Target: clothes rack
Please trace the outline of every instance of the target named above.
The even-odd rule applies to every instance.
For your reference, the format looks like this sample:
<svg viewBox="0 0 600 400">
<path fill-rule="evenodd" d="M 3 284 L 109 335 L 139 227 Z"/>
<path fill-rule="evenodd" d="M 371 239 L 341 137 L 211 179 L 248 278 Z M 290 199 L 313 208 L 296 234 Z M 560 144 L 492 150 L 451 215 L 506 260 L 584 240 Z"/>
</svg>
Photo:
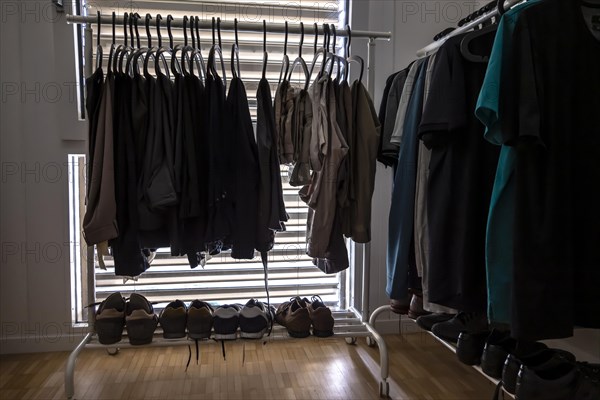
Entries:
<svg viewBox="0 0 600 400">
<path fill-rule="evenodd" d="M 336 323 L 333 337 L 344 337 L 348 344 L 354 344 L 358 337 L 366 337 L 368 346 L 378 345 L 380 356 L 380 370 L 379 395 L 385 397 L 389 396 L 388 367 L 388 353 L 384 339 L 376 330 L 371 322 L 377 314 L 377 309 L 369 320 L 370 244 L 366 243 L 361 246 L 351 245 L 350 253 L 361 257 L 354 257 L 354 272 L 361 277 L 361 301 L 360 310 L 353 306 L 346 310 L 333 312 Z M 90 330 L 70 354 L 67 362 L 65 376 L 65 394 L 70 400 L 74 395 L 74 370 L 78 355 L 85 348 L 105 348 L 112 355 L 120 348 L 135 347 L 124 341 L 113 345 L 101 345 L 93 332 L 93 312 L 89 312 L 88 320 Z M 112 17 L 108 15 L 94 16 L 66 15 L 66 23 L 84 24 L 85 52 L 84 56 L 86 77 L 92 75 L 93 61 L 92 26 L 100 20 L 101 24 L 112 25 Z M 391 40 L 391 32 L 384 32 L 352 30 L 351 37 L 368 39 L 367 68 L 367 89 L 372 98 L 374 93 L 375 73 L 375 40 Z M 94 304 L 95 283 L 93 255 L 89 254 L 87 266 L 87 304 Z M 180 339 L 163 340 L 156 331 L 154 341 L 149 346 L 168 346 L 189 345 L 194 342 L 186 338 Z M 249 23 L 241 22 L 237 24 L 237 31 L 263 33 L 263 23 Z M 267 24 L 266 33 L 285 33 L 286 24 Z M 323 28 L 307 25 L 304 30 L 305 34 L 323 34 Z M 234 31 L 235 26 L 233 22 L 222 21 L 220 27 L 222 31 Z M 286 30 L 291 34 L 301 34 L 300 25 L 290 24 Z M 183 29 L 183 17 L 171 20 L 171 27 Z M 212 29 L 212 21 L 204 20 L 199 22 L 199 29 Z M 284 338 L 287 336 L 277 333 L 282 331 L 274 328 L 272 338 Z M 341 28 L 337 33 L 337 37 L 348 37 L 348 32 Z"/>
</svg>

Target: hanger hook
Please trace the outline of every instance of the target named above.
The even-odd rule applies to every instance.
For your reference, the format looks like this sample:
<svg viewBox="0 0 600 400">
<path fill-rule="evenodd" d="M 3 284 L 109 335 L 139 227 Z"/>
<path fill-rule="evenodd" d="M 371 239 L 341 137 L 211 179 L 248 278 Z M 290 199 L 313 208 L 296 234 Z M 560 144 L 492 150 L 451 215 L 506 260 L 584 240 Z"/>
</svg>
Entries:
<svg viewBox="0 0 600 400">
<path fill-rule="evenodd" d="M 304 40 L 304 26 L 303 22 L 300 22 L 300 30 L 301 32 L 300 37 L 299 49 L 298 51 L 300 59 L 302 56 L 302 52 Z"/>
<path fill-rule="evenodd" d="M 101 15 L 100 11 L 97 11 L 97 46 L 100 46 L 101 26 Z"/>
<path fill-rule="evenodd" d="M 194 18 L 195 24 L 196 39 L 197 49 L 201 50 L 201 44 L 199 30 L 199 17 L 197 16 Z"/>
<path fill-rule="evenodd" d="M 162 19 L 162 18 L 161 14 L 157 14 L 156 17 L 156 28 L 158 40 L 158 46 L 159 48 L 162 47 L 162 38 L 160 28 L 160 22 Z"/>
<path fill-rule="evenodd" d="M 330 28 L 333 34 L 333 38 L 332 51 L 333 53 L 337 53 L 336 52 L 337 34 L 336 29 L 334 24 L 332 24 L 331 23 Z"/>
<path fill-rule="evenodd" d="M 169 39 L 170 47 L 171 51 L 172 50 L 174 46 L 173 37 L 171 29 L 171 21 L 174 19 L 172 15 L 170 13 L 167 17 L 167 27 Z"/>
<path fill-rule="evenodd" d="M 263 52 L 265 53 L 267 52 L 266 43 L 267 37 L 266 20 L 263 20 Z"/>
<path fill-rule="evenodd" d="M 498 13 L 501 17 L 506 12 L 504 6 L 504 0 L 497 0 L 497 7 Z"/>
<path fill-rule="evenodd" d="M 141 44 L 140 39 L 138 25 L 138 20 L 142 18 L 141 17 L 140 14 L 136 12 L 134 15 L 134 24 L 136 36 L 137 46 L 138 49 L 141 48 Z"/>
<path fill-rule="evenodd" d="M 239 48 L 238 35 L 238 21 L 236 17 L 234 20 L 234 28 L 235 42 L 236 46 L 238 46 Z"/>
<path fill-rule="evenodd" d="M 287 51 L 288 37 L 288 21 L 285 21 L 285 31 L 284 48 L 284 55 L 287 55 Z"/>
<path fill-rule="evenodd" d="M 219 47 L 222 48 L 221 31 L 221 27 L 220 29 L 221 24 L 221 20 L 219 16 L 217 19 L 217 32 Z"/>
<path fill-rule="evenodd" d="M 318 33 L 318 27 L 317 23 L 314 23 L 314 35 L 315 33 L 314 42 L 314 53 L 318 52 L 317 51 Z"/>
<path fill-rule="evenodd" d="M 351 47 L 352 35 L 351 29 L 349 25 L 346 25 L 347 36 L 346 51 L 346 57 L 350 57 L 350 51 Z"/>
<path fill-rule="evenodd" d="M 195 22 L 194 16 L 190 16 L 190 34 L 192 42 L 192 48 L 196 48 L 196 40 L 194 32 L 194 20 Z"/>
<path fill-rule="evenodd" d="M 134 47 L 135 43 L 134 42 L 133 23 L 135 18 L 133 13 L 130 13 L 129 16 L 129 30 L 131 43 L 131 47 Z"/>
<path fill-rule="evenodd" d="M 116 42 L 116 33 L 115 35 L 116 29 L 116 13 L 114 12 L 112 12 L 112 43 L 115 44 Z"/>
<path fill-rule="evenodd" d="M 215 38 L 215 25 L 216 21 L 215 17 L 212 17 L 212 44 L 214 47 L 216 43 Z"/>
<path fill-rule="evenodd" d="M 151 48 L 152 46 L 152 40 L 150 30 L 150 19 L 152 19 L 152 18 L 151 14 L 147 13 L 145 17 L 145 25 L 147 37 L 148 44 L 148 48 Z"/>
<path fill-rule="evenodd" d="M 184 46 L 188 46 L 187 26 L 188 21 L 188 17 L 186 14 L 183 18 L 183 26 L 184 42 Z"/>
<path fill-rule="evenodd" d="M 329 34 L 329 27 L 327 24 L 323 24 L 323 34 L 324 32 L 323 39 L 323 46 L 322 46 L 328 53 L 329 49 L 329 38 L 328 40 Z"/>
<path fill-rule="evenodd" d="M 125 46 L 127 45 L 128 41 L 128 37 L 127 30 L 129 15 L 127 12 L 124 13 L 123 22 L 124 40 Z"/>
</svg>

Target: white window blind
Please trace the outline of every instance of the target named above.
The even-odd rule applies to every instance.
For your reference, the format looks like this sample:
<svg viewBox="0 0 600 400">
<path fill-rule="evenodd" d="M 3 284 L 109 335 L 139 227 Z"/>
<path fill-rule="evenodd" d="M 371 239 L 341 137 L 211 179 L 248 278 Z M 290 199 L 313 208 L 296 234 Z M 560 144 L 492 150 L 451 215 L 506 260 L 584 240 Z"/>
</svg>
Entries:
<svg viewBox="0 0 600 400">
<path fill-rule="evenodd" d="M 186 257 L 171 257 L 169 249 L 159 249 L 149 269 L 136 280 L 123 281 L 122 277 L 115 276 L 112 259 L 106 259 L 107 270 L 95 269 L 96 301 L 104 300 L 111 292 L 120 291 L 126 295 L 134 291 L 144 295 L 150 300 L 164 303 L 177 299 L 188 301 L 196 299 L 217 303 L 244 303 L 252 296 L 266 301 L 262 264 L 258 255 L 252 260 L 233 260 L 227 251 L 210 259 L 204 267 L 190 268 Z M 176 19 L 198 16 L 201 21 L 211 21 L 214 16 L 231 23 L 236 17 L 239 22 L 261 22 L 266 19 L 267 25 L 288 23 L 297 25 L 301 20 L 308 29 L 316 22 L 321 28 L 323 24 L 345 25 L 345 0 L 297 0 L 289 2 L 277 1 L 212 0 L 152 1 L 96 1 L 85 4 L 85 14 L 92 16 L 99 10 L 104 16 L 116 12 L 116 44 L 122 44 L 124 39 L 123 24 L 123 13 L 139 12 L 138 28 L 141 46 L 147 46 L 145 19 L 146 13 L 151 13 L 150 30 L 153 46 L 157 46 L 156 15 L 162 14 L 161 33 L 163 46 L 168 47 L 167 15 L 171 14 Z M 344 276 L 326 275 L 313 265 L 306 253 L 306 226 L 307 208 L 297 195 L 298 189 L 288 185 L 288 167 L 281 166 L 285 206 L 290 218 L 286 225 L 286 232 L 277 232 L 274 250 L 269 253 L 269 290 L 272 304 L 280 303 L 296 295 L 303 296 L 320 295 L 327 304 L 334 307 L 341 306 L 340 299 L 343 294 Z M 262 73 L 263 33 L 251 33 L 239 31 L 239 40 L 241 77 L 247 90 L 252 118 L 256 115 L 256 90 Z M 274 96 L 282 64 L 285 34 L 267 32 L 268 69 L 267 76 Z M 234 42 L 234 31 L 222 30 L 221 35 L 227 71 L 229 75 L 231 46 Z M 103 23 L 100 37 L 103 48 L 105 70 L 112 38 L 112 27 Z M 309 64 L 313 57 L 314 34 L 305 34 L 302 56 Z M 206 61 L 212 41 L 212 30 L 200 29 L 200 35 L 202 52 Z M 292 62 L 298 54 L 300 35 L 288 34 L 287 52 Z M 182 29 L 172 28 L 174 44 L 183 44 L 184 37 Z M 300 68 L 291 80 L 300 84 Z M 85 320 L 85 311 L 77 313 L 80 321 Z M 343 40 L 337 39 L 337 49 L 343 48 Z M 316 48 L 322 47 L 323 39 L 320 35 Z M 95 48 L 97 34 L 94 28 L 93 44 Z M 192 40 L 188 33 L 189 45 Z"/>
</svg>

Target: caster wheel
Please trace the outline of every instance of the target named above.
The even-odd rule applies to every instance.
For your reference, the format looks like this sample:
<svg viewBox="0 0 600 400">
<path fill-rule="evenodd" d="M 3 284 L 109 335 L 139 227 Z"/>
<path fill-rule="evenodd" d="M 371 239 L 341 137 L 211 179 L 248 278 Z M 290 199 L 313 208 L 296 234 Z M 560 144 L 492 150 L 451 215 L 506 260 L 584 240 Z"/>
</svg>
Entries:
<svg viewBox="0 0 600 400">
<path fill-rule="evenodd" d="M 117 355 L 119 352 L 119 348 L 107 348 L 106 351 L 108 355 L 113 356 Z"/>
<path fill-rule="evenodd" d="M 357 340 L 357 337 L 346 337 L 345 340 L 348 345 L 352 345 L 356 344 Z"/>
<path fill-rule="evenodd" d="M 389 397 L 389 382 L 385 381 L 381 381 L 379 384 L 379 393 L 380 397 L 384 397 L 385 398 Z"/>
<path fill-rule="evenodd" d="M 373 338 L 369 336 L 366 337 L 366 342 L 369 347 L 371 347 L 375 346 L 376 343 L 374 339 L 373 341 Z"/>
</svg>

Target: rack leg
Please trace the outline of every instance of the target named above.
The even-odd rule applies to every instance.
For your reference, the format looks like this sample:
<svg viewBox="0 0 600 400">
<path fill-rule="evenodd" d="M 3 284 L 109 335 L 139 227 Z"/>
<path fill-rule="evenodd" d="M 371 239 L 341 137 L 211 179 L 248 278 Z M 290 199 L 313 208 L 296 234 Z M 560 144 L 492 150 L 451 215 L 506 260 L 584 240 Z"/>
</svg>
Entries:
<svg viewBox="0 0 600 400">
<path fill-rule="evenodd" d="M 74 372 L 76 360 L 80 352 L 85 348 L 86 344 L 90 342 L 93 334 L 91 332 L 86 335 L 69 356 L 66 367 L 65 376 L 65 394 L 68 399 L 72 399 L 74 395 Z"/>
<path fill-rule="evenodd" d="M 381 376 L 381 380 L 379 386 L 380 396 L 385 397 L 389 397 L 389 382 L 387 381 L 389 374 L 389 357 L 388 353 L 387 346 L 383 338 L 370 323 L 364 324 L 371 334 L 373 338 L 377 344 L 379 349 L 380 358 Z M 388 306 L 383 306 L 374 311 L 373 315 L 375 315 L 379 312 L 385 311 L 385 307 L 390 307 Z M 375 320 L 371 315 L 371 320 Z"/>
</svg>

